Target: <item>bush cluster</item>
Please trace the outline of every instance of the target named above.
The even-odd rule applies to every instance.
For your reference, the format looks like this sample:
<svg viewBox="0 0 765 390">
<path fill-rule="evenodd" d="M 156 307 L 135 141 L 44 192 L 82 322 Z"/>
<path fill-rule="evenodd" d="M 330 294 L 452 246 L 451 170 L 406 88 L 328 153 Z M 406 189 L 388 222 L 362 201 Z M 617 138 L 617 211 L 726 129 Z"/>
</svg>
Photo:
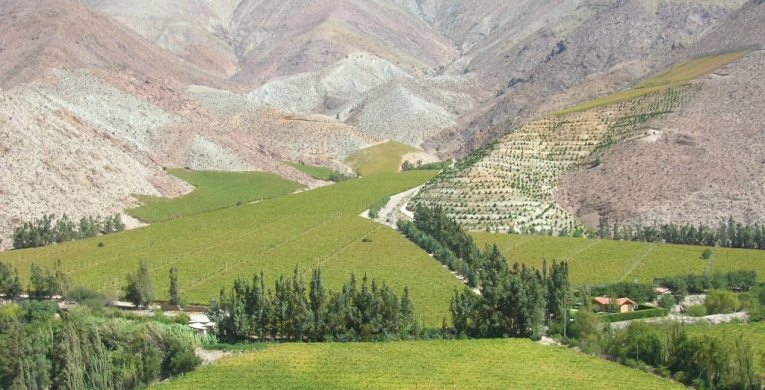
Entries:
<svg viewBox="0 0 765 390">
<path fill-rule="evenodd" d="M 81 218 L 79 222 L 71 221 L 65 213 L 57 220 L 54 214 L 48 214 L 31 222 L 26 222 L 13 230 L 12 243 L 14 249 L 18 249 L 38 247 L 80 239 L 94 237 L 99 234 L 108 234 L 125 230 L 125 226 L 119 214 L 102 218 L 89 216 Z"/>
<path fill-rule="evenodd" d="M 369 280 L 365 275 L 360 286 L 354 274 L 340 291 L 326 290 L 323 285 L 321 269 L 315 269 L 310 284 L 310 291 L 306 290 L 301 274 L 296 267 L 293 278 L 282 276 L 275 282 L 273 290 L 267 289 L 264 274 L 254 275 L 252 282 L 238 278 L 231 290 L 222 289 L 218 299 L 211 300 L 209 316 L 217 325 L 220 339 L 232 341 L 253 337 L 263 340 L 268 339 L 287 341 L 363 341 L 392 340 L 406 338 L 416 333 L 415 308 L 407 287 L 400 299 L 387 284 Z"/>
</svg>

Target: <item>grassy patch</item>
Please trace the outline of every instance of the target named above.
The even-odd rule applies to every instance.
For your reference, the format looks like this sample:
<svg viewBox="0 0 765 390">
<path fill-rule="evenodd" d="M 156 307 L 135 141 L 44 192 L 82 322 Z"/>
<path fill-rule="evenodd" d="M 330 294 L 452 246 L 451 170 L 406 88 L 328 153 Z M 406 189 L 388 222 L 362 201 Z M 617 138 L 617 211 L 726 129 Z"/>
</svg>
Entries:
<svg viewBox="0 0 765 390">
<path fill-rule="evenodd" d="M 326 181 L 330 180 L 330 174 L 335 171 L 330 168 L 313 166 L 305 165 L 297 163 L 284 161 L 284 163 L 317 179 Z"/>
<path fill-rule="evenodd" d="M 402 158 L 405 154 L 420 151 L 408 145 L 394 141 L 390 141 L 385 143 L 380 144 L 363 149 L 353 154 L 346 159 L 346 164 L 360 171 L 362 176 L 367 176 L 385 173 L 397 172 L 400 167 Z"/>
<path fill-rule="evenodd" d="M 259 200 L 272 198 L 288 194 L 305 186 L 270 173 L 252 172 L 189 171 L 184 169 L 170 169 L 169 173 L 197 187 L 190 193 L 176 199 L 139 195 L 135 196 L 144 204 L 137 208 L 125 210 L 131 215 L 143 221 L 150 222 L 156 222 L 252 202 Z"/>
<path fill-rule="evenodd" d="M 533 236 L 506 234 L 471 233 L 478 245 L 495 244 L 511 263 L 520 262 L 539 268 L 544 260 L 569 260 L 571 281 L 576 285 L 586 284 L 590 285 L 617 281 L 622 277 L 627 281 L 637 280 L 641 283 L 651 283 L 654 278 L 692 273 L 699 274 L 706 272 L 709 261 L 700 258 L 705 247 L 667 244 L 655 245 L 648 243 L 563 237 Z M 723 248 L 718 248 L 710 272 L 727 272 L 733 270 L 756 270 L 760 281 L 765 281 L 765 251 Z"/>
<path fill-rule="evenodd" d="M 599 389 L 683 389 L 682 385 L 636 370 L 565 348 L 544 346 L 527 340 L 511 339 L 506 340 L 429 341 L 425 342 L 291 344 L 278 345 L 261 352 L 223 359 L 217 365 L 205 367 L 180 378 L 158 386 L 163 389 L 209 388 L 292 389 L 356 389 L 363 388 L 386 389 L 530 389 L 572 389 L 576 388 Z"/>
<path fill-rule="evenodd" d="M 730 53 L 722 55 L 705 57 L 695 59 L 669 69 L 637 85 L 632 89 L 616 93 L 581 104 L 555 113 L 558 116 L 592 109 L 633 99 L 674 86 L 682 84 L 711 72 L 747 55 L 751 51 L 744 51 L 742 52 Z"/>
<path fill-rule="evenodd" d="M 207 304 L 210 298 L 217 296 L 221 287 L 230 286 L 236 277 L 249 277 L 262 269 L 271 283 L 282 274 L 291 274 L 297 264 L 308 282 L 312 267 L 322 267 L 325 286 L 330 289 L 340 289 L 352 273 L 384 281 L 399 292 L 409 285 L 420 318 L 429 326 L 440 326 L 444 317 L 451 318 L 448 311 L 452 292 L 462 285 L 437 262 L 393 230 L 358 216 L 364 210 L 384 196 L 394 194 L 421 184 L 434 176 L 435 171 L 413 171 L 402 173 L 387 174 L 340 183 L 310 191 L 257 203 L 176 219 L 121 233 L 36 249 L 0 252 L 0 260 L 18 267 L 25 284 L 29 277 L 31 263 L 51 268 L 56 259 L 61 259 L 64 271 L 71 273 L 73 285 L 85 285 L 112 296 L 118 295 L 126 274 L 135 270 L 141 260 L 149 262 L 160 299 L 168 299 L 169 267 L 178 267 L 181 294 L 186 303 Z M 99 240 L 106 244 L 98 248 Z"/>
</svg>

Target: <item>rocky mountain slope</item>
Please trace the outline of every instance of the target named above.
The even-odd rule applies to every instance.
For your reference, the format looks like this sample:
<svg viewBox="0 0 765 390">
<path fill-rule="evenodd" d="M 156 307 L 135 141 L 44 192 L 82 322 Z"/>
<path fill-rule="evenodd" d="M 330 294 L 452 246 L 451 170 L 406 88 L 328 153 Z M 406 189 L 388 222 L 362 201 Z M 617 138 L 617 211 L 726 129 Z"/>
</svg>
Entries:
<svg viewBox="0 0 765 390">
<path fill-rule="evenodd" d="M 655 68 L 696 58 L 687 65 L 675 68 L 620 94 L 552 115 L 543 115 L 516 128 L 509 121 L 497 126 L 493 131 L 508 132 L 494 144 L 473 154 L 454 170 L 434 180 L 422 190 L 415 203 L 440 204 L 470 229 L 500 231 L 572 230 L 580 226 L 597 227 L 599 223 L 649 224 L 654 222 L 701 223 L 716 225 L 719 220 L 731 216 L 745 223 L 764 223 L 765 207 L 762 176 L 765 172 L 761 156 L 763 122 L 762 83 L 764 36 L 765 4 L 750 2 L 687 46 L 675 49 L 676 56 L 662 55 L 654 57 Z M 548 106 L 563 106 L 562 102 L 583 94 L 574 87 Z M 602 84 L 602 80 L 587 81 L 596 91 Z M 742 54 L 720 55 L 738 51 Z"/>
<path fill-rule="evenodd" d="M 753 1 L 734 14 L 728 22 L 717 26 L 688 49 L 688 56 L 697 56 L 703 53 L 750 49 L 755 51 L 745 57 L 697 81 L 700 86 L 698 93 L 682 111 L 647 124 L 660 135 L 652 143 L 630 142 L 606 151 L 601 167 L 571 171 L 561 182 L 558 200 L 569 210 L 592 224 L 602 218 L 630 223 L 642 220 L 645 224 L 654 221 L 667 222 L 716 224 L 719 220 L 732 216 L 739 221 L 752 224 L 765 222 L 765 163 L 763 159 L 765 111 L 765 82 L 762 77 L 765 71 L 765 3 Z"/>
<path fill-rule="evenodd" d="M 510 132 L 541 128 L 531 119 L 627 87 L 671 65 L 696 56 L 744 47 L 761 48 L 762 2 L 738 0 L 554 0 L 505 2 L 497 0 L 470 2 L 451 0 L 294 0 L 141 0 L 130 2 L 114 0 L 6 0 L 0 8 L 0 86 L 4 104 L 0 105 L 0 160 L 5 184 L 0 193 L 3 245 L 7 247 L 9 227 L 46 212 L 67 212 L 71 217 L 114 212 L 133 204 L 130 193 L 175 196 L 191 189 L 166 174 L 162 168 L 186 166 L 195 169 L 270 171 L 313 187 L 324 184 L 284 164 L 282 160 L 300 161 L 343 169 L 342 159 L 360 149 L 391 138 L 449 157 L 463 155 Z M 720 102 L 724 98 L 759 91 L 755 78 L 759 61 L 757 51 L 732 67 L 729 74 L 709 81 L 682 111 L 695 116 L 683 119 L 670 115 L 651 124 L 669 141 L 674 128 L 685 135 L 695 123 L 729 127 L 729 140 L 718 139 L 713 127 L 697 132 L 706 145 L 719 145 L 730 150 L 711 154 L 716 165 L 729 158 L 736 162 L 711 198 L 699 192 L 699 184 L 674 181 L 689 221 L 695 219 L 693 209 L 720 199 L 750 199 L 758 170 L 752 168 L 754 151 L 732 141 L 751 135 L 740 128 L 756 128 L 757 117 L 746 117 L 760 106 Z M 556 176 L 547 178 L 542 210 L 552 206 L 567 222 L 555 226 L 569 226 L 579 218 L 661 218 L 666 203 L 608 201 L 651 186 L 641 184 L 645 179 L 659 183 L 656 173 L 629 174 L 621 161 L 677 156 L 668 148 L 654 154 L 625 143 L 603 152 L 603 172 L 578 169 L 578 162 L 557 162 Z M 586 187 L 581 183 L 617 183 L 628 175 L 639 179 L 611 191 Z M 737 116 L 755 119 L 719 122 L 711 112 L 736 108 Z M 502 149 L 510 155 L 526 150 L 517 144 Z M 517 194 L 504 193 L 505 200 L 534 191 L 529 187 Z M 705 182 L 722 180 L 722 176 L 710 175 Z M 493 216 L 493 202 L 482 212 Z M 593 202 L 593 194 L 609 197 Z"/>
</svg>

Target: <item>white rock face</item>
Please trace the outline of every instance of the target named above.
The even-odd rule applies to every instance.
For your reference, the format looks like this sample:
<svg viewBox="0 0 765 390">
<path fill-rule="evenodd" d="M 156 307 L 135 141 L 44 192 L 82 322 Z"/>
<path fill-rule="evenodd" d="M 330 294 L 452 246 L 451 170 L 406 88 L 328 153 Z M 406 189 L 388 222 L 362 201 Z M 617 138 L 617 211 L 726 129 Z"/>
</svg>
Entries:
<svg viewBox="0 0 765 390">
<path fill-rule="evenodd" d="M 197 135 L 187 153 L 185 159 L 185 166 L 193 170 L 210 170 L 233 171 L 250 171 L 255 169 L 251 165 L 246 163 L 224 148 L 212 142 L 201 136 Z"/>
<path fill-rule="evenodd" d="M 387 61 L 367 54 L 355 54 L 320 72 L 299 74 L 280 80 L 270 82 L 262 86 L 247 96 L 251 100 L 274 107 L 293 112 L 305 114 L 321 111 L 325 101 L 331 97 L 338 98 L 345 101 L 360 99 L 368 92 L 386 83 L 396 79 L 410 77 L 408 74 Z"/>
<path fill-rule="evenodd" d="M 104 132 L 128 142 L 130 146 L 140 151 L 150 150 L 148 135 L 151 130 L 158 129 L 171 124 L 177 123 L 182 120 L 154 105 L 113 87 L 86 71 L 69 71 L 56 69 L 52 71 L 59 81 L 55 86 L 35 86 L 36 90 L 41 93 L 40 102 L 53 110 L 58 109 L 69 111 L 95 129 Z"/>
</svg>

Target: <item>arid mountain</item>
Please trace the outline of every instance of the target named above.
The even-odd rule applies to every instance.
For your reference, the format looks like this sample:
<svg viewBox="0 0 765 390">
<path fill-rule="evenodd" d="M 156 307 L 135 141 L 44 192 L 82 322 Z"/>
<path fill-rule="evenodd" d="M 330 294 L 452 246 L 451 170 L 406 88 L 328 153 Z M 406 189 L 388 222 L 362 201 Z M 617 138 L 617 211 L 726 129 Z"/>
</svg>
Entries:
<svg viewBox="0 0 765 390">
<path fill-rule="evenodd" d="M 225 73 L 241 84 L 255 88 L 271 78 L 317 71 L 334 64 L 350 54 L 362 52 L 373 54 L 396 64 L 409 72 L 421 72 L 447 64 L 457 58 L 459 54 L 450 41 L 435 31 L 424 21 L 388 1 L 376 0 L 302 0 L 287 2 L 275 0 L 190 0 L 143 0 L 128 2 L 113 0 L 83 0 L 81 1 L 113 17 L 162 47 L 216 74 Z"/>
<path fill-rule="evenodd" d="M 619 67 L 605 78 L 593 77 L 553 97 L 534 114 L 535 120 L 520 121 L 520 126 L 509 120 L 489 130 L 503 135 L 494 145 L 474 154 L 454 171 L 440 177 L 425 187 L 415 202 L 442 205 L 468 228 L 493 231 L 568 230 L 584 225 L 595 228 L 600 222 L 643 223 L 663 222 L 716 224 L 720 219 L 730 216 L 745 223 L 763 223 L 765 206 L 762 125 L 763 121 L 762 82 L 764 37 L 765 3 L 749 2 L 693 39 L 635 63 L 659 76 L 632 90 L 625 90 L 622 96 L 639 96 L 631 99 L 611 97 L 571 111 L 554 114 L 540 114 L 590 96 L 587 87 L 599 92 L 619 78 L 612 75 L 630 72 Z M 699 77 L 683 78 L 706 66 L 712 66 Z M 668 67 L 685 63 L 694 60 L 668 73 L 661 73 Z M 619 83 L 635 78 L 624 76 Z M 652 85 L 665 85 L 653 91 Z M 722 67 L 708 65 L 720 63 Z"/>
<path fill-rule="evenodd" d="M 451 0 L 293 0 L 135 0 L 6 0 L 0 8 L 0 120 L 0 161 L 5 183 L 17 182 L 19 186 L 0 188 L 1 216 L 0 236 L 7 237 L 9 226 L 47 212 L 66 212 L 71 216 L 111 213 L 133 204 L 131 193 L 175 196 L 191 189 L 164 173 L 163 168 L 185 166 L 195 169 L 254 170 L 273 172 L 313 187 L 324 184 L 284 164 L 280 160 L 305 161 L 347 171 L 341 160 L 355 151 L 390 138 L 440 153 L 443 157 L 462 156 L 514 130 L 545 128 L 531 119 L 627 87 L 672 65 L 701 55 L 761 46 L 762 1 L 724 0 L 554 0 L 505 2 L 497 0 L 470 2 Z M 642 180 L 660 183 L 658 170 L 613 190 L 581 183 L 617 183 L 628 174 L 622 160 L 640 165 L 675 156 L 672 135 L 726 151 L 711 153 L 713 164 L 736 161 L 725 174 L 701 176 L 707 182 L 728 179 L 710 192 L 723 199 L 755 199 L 749 190 L 758 174 L 752 167 L 755 149 L 733 141 L 755 138 L 757 120 L 750 113 L 759 103 L 743 105 L 734 101 L 740 94 L 758 92 L 759 53 L 755 52 L 726 69 L 718 78 L 700 81 L 703 87 L 679 114 L 655 119 L 663 138 L 653 145 L 670 145 L 652 154 L 627 142 L 604 152 L 602 170 L 561 171 L 561 191 L 556 181 L 548 195 L 561 215 L 662 219 L 662 203 L 618 203 L 627 191 L 652 188 Z M 692 208 L 713 199 L 699 192 L 699 184 L 674 180 L 675 202 L 689 202 L 682 214 L 695 218 Z M 736 122 L 718 112 L 733 112 L 748 119 Z M 728 142 L 713 129 L 727 125 Z M 595 202 L 589 191 L 609 199 Z"/>
<path fill-rule="evenodd" d="M 683 110 L 646 125 L 660 135 L 652 142 L 628 142 L 606 151 L 601 167 L 574 171 L 563 177 L 558 198 L 566 208 L 592 225 L 602 218 L 630 223 L 639 222 L 715 223 L 730 216 L 745 223 L 761 223 L 765 221 L 765 136 L 762 132 L 765 128 L 765 81 L 762 77 L 765 71 L 765 2 L 750 2 L 732 16 L 730 20 L 717 26 L 688 48 L 686 56 L 751 49 L 751 54 L 697 81 L 700 86 L 698 93 Z"/>
</svg>

